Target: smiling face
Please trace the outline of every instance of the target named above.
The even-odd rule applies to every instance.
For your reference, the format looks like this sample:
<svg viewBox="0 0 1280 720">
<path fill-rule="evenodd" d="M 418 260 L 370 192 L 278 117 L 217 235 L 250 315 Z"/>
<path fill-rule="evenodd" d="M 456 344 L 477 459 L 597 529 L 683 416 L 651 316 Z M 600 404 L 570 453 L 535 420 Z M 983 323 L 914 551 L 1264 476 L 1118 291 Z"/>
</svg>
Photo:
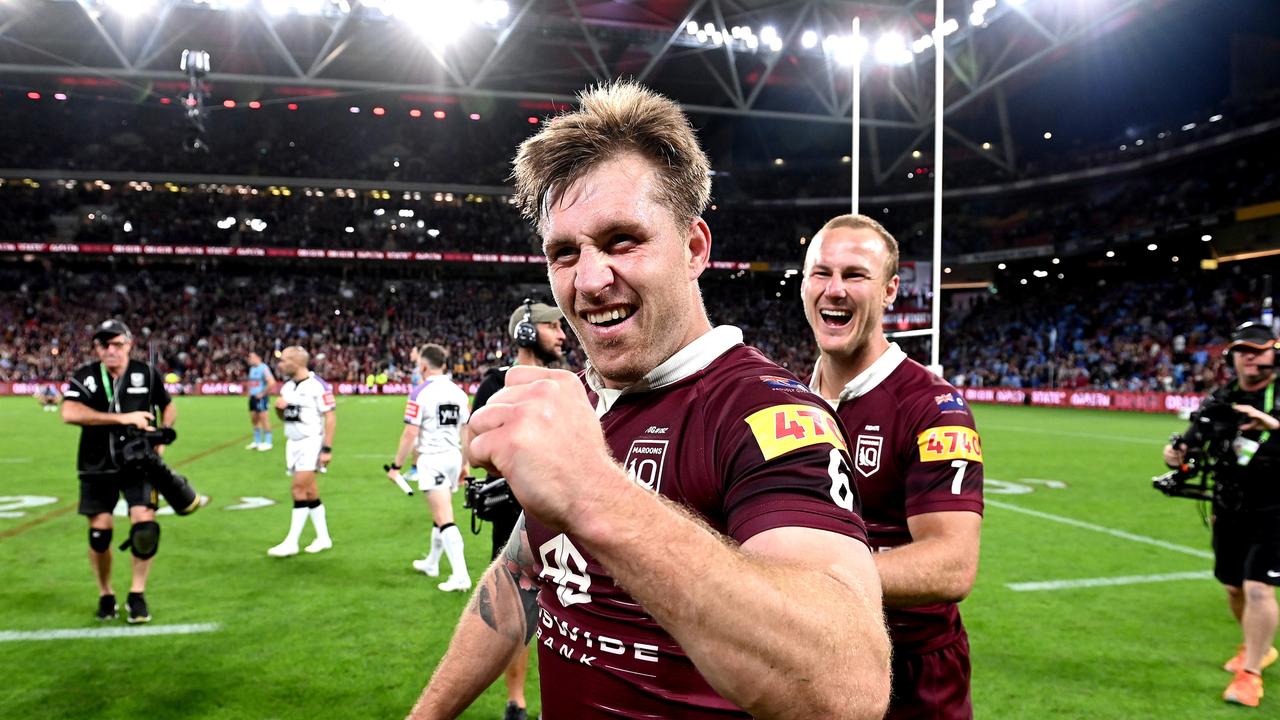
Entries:
<svg viewBox="0 0 1280 720">
<path fill-rule="evenodd" d="M 843 361 L 856 360 L 888 345 L 881 326 L 884 311 L 896 298 L 899 282 L 898 275 L 888 276 L 890 254 L 885 241 L 871 228 L 834 227 L 824 230 L 815 237 L 807 255 L 802 286 L 802 297 L 805 314 L 822 353 Z"/>
<path fill-rule="evenodd" d="M 710 329 L 697 287 L 697 280 L 709 260 L 711 237 L 705 222 L 699 217 L 687 225 L 676 221 L 670 210 L 657 201 L 658 176 L 653 164 L 630 152 L 602 163 L 560 192 L 549 203 L 541 225 L 549 278 L 555 298 L 593 365 L 609 387 L 627 387 Z"/>
</svg>

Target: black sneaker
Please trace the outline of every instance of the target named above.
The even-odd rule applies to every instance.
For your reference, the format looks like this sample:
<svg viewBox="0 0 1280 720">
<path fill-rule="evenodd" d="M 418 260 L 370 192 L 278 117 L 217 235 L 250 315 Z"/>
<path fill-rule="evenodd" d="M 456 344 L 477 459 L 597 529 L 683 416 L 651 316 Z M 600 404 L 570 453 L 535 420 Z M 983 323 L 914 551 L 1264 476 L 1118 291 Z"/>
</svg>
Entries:
<svg viewBox="0 0 1280 720">
<path fill-rule="evenodd" d="M 515 701 L 509 701 L 506 706 L 504 716 L 504 720 L 527 720 L 527 710 L 518 706 Z"/>
<path fill-rule="evenodd" d="M 128 615 L 127 622 L 131 624 L 137 624 L 148 623 L 151 619 L 143 593 L 135 593 L 131 592 L 127 597 L 126 605 L 128 610 Z"/>
<path fill-rule="evenodd" d="M 118 618 L 116 599 L 113 594 L 100 596 L 98 609 L 96 615 L 96 619 L 100 621 L 109 621 Z"/>
</svg>

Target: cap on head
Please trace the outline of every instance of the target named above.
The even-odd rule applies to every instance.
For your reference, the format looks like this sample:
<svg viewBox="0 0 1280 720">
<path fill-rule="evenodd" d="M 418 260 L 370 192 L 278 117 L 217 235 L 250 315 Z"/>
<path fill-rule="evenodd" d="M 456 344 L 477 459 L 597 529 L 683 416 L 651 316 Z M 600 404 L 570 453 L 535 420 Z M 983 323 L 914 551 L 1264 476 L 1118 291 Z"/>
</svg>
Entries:
<svg viewBox="0 0 1280 720">
<path fill-rule="evenodd" d="M 103 322 L 97 326 L 93 335 L 93 340 L 97 342 L 104 342 L 118 336 L 122 336 L 129 340 L 133 337 L 130 330 L 122 321 L 114 319 L 110 319 Z"/>
<path fill-rule="evenodd" d="M 509 336 L 516 339 L 518 326 L 525 321 L 526 312 L 530 313 L 527 321 L 535 324 L 539 323 L 556 322 L 563 318 L 563 314 L 558 307 L 542 303 L 533 303 L 527 307 L 522 302 L 512 314 L 509 321 Z"/>
<path fill-rule="evenodd" d="M 1278 343 L 1272 330 L 1265 325 L 1257 322 L 1249 321 L 1237 326 L 1232 333 L 1227 349 L 1229 351 L 1239 348 L 1249 348 L 1262 352 L 1267 350 L 1280 348 L 1280 343 Z"/>
</svg>

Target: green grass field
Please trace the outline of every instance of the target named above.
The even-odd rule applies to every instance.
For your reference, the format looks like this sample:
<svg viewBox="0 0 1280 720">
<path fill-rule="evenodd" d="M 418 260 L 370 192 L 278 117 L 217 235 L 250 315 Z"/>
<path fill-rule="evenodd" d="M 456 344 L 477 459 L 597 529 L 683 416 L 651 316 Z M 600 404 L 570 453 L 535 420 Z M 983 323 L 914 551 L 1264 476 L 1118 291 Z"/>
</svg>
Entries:
<svg viewBox="0 0 1280 720">
<path fill-rule="evenodd" d="M 249 430 L 243 398 L 179 398 L 179 440 L 167 458 L 215 501 L 193 517 L 162 519 L 163 539 L 148 591 L 155 629 L 178 624 L 217 624 L 217 630 L 199 634 L 56 640 L 15 639 L 4 633 L 94 628 L 95 589 L 85 555 L 85 521 L 75 514 L 74 450 L 79 432 L 22 397 L 0 400 L 0 637 L 0 718 L 387 718 L 404 716 L 441 656 L 466 598 L 441 592 L 408 564 L 425 552 L 429 527 L 423 498 L 402 496 L 379 472 L 401 429 L 399 398 L 340 398 L 335 460 L 320 486 L 336 548 L 321 555 L 277 560 L 264 554 L 287 530 L 289 507 L 281 437 L 270 454 L 245 451 Z M 1239 635 L 1218 587 L 1207 575 L 1169 581 L 1039 590 L 1013 589 L 1019 583 L 1208 572 L 1208 533 L 1191 501 L 1164 498 L 1150 488 L 1149 477 L 1160 470 L 1159 448 L 1180 421 L 1168 416 L 981 406 L 977 409 L 990 483 L 979 582 L 963 608 L 973 648 L 975 710 L 978 718 L 1227 718 L 1250 713 L 1219 700 L 1229 676 L 1218 667 L 1234 651 Z M 459 494 L 456 498 L 473 578 L 488 559 L 488 528 L 478 537 L 467 532 Z M 465 716 L 499 718 L 505 696 L 500 681 Z M 127 588 L 127 557 L 117 553 L 116 592 L 122 601 Z M 228 509 L 256 496 L 277 502 L 257 509 Z M 23 495 L 57 499 L 39 506 L 17 507 Z"/>
</svg>

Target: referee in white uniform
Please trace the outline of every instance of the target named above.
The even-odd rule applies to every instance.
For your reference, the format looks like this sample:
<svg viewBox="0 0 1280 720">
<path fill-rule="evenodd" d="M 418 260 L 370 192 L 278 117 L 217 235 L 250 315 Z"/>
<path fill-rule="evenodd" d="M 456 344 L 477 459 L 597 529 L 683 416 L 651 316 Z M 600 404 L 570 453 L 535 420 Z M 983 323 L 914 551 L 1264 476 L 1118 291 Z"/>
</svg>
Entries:
<svg viewBox="0 0 1280 720">
<path fill-rule="evenodd" d="M 316 476 L 317 469 L 328 464 L 331 458 L 333 437 L 336 423 L 335 404 L 331 386 L 308 369 L 309 354 L 303 347 L 291 346 L 282 351 L 278 367 L 281 377 L 285 379 L 275 405 L 277 415 L 283 422 L 287 440 L 286 449 L 287 469 L 293 475 L 292 488 L 293 508 L 289 532 L 284 541 L 268 550 L 268 555 L 275 557 L 289 557 L 299 553 L 299 538 L 309 518 L 315 528 L 316 538 L 304 549 L 309 553 L 317 553 L 333 547 L 326 521 L 325 508 L 319 497 Z"/>
</svg>

